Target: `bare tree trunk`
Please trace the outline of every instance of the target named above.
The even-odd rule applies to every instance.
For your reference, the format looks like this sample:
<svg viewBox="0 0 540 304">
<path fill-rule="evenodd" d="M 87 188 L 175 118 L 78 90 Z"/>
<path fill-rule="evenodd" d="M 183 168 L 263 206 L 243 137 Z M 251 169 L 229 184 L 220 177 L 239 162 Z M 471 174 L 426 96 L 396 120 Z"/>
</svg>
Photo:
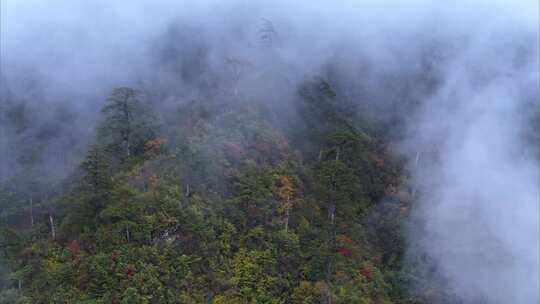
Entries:
<svg viewBox="0 0 540 304">
<path fill-rule="evenodd" d="M 53 218 L 52 214 L 49 213 L 49 219 L 51 230 L 51 234 L 53 241 L 56 237 L 56 234 L 54 222 L 54 218 Z"/>
<path fill-rule="evenodd" d="M 414 168 L 417 169 L 420 160 L 421 152 L 419 151 L 418 150 L 415 157 Z M 416 186 L 413 185 L 411 191 L 412 196 L 415 197 L 416 195 L 417 190 Z"/>
<path fill-rule="evenodd" d="M 290 207 L 291 209 L 290 201 L 290 197 L 288 194 L 287 199 L 286 213 L 285 222 L 285 231 L 288 232 L 289 221 L 290 215 Z"/>
<path fill-rule="evenodd" d="M 129 244 L 130 240 L 130 235 L 129 226 L 126 226 L 126 233 L 127 241 Z"/>
<path fill-rule="evenodd" d="M 332 176 L 332 187 L 330 201 L 328 208 L 328 215 L 330 222 L 330 230 L 329 243 L 328 241 L 329 252 L 327 264 L 327 272 L 326 276 L 327 290 L 327 304 L 332 304 L 331 290 L 330 285 L 331 287 L 331 283 L 333 268 L 333 255 L 335 251 L 335 239 L 336 235 L 335 224 L 335 216 L 336 208 L 335 193 L 334 195 L 335 189 L 335 176 Z M 339 160 L 339 147 L 338 152 L 336 156 L 336 160 Z"/>
<path fill-rule="evenodd" d="M 331 222 L 331 223 L 332 231 L 335 224 L 335 204 L 333 201 L 330 205 L 329 210 L 329 218 Z"/>
<path fill-rule="evenodd" d="M 335 209 L 335 205 L 333 202 L 330 206 L 329 215 L 331 223 L 331 227 L 329 245 L 329 252 L 327 264 L 327 272 L 326 276 L 327 290 L 327 304 L 331 304 L 332 302 L 331 291 L 331 287 L 330 289 L 331 284 L 333 268 L 333 256 L 335 249 L 334 250 L 335 244 Z"/>
<path fill-rule="evenodd" d="M 33 198 L 30 198 L 30 223 L 32 228 L 34 227 L 34 223 L 33 208 Z"/>
<path fill-rule="evenodd" d="M 129 139 L 127 139 L 125 145 L 126 153 L 127 157 L 130 157 L 130 148 Z"/>
<path fill-rule="evenodd" d="M 21 290 L 22 288 L 22 279 L 18 279 L 18 289 Z"/>
<path fill-rule="evenodd" d="M 126 132 L 124 140 L 125 140 L 125 144 L 126 156 L 130 158 L 130 149 L 131 129 L 131 121 L 130 112 L 128 104 L 130 95 L 125 96 L 124 105 L 124 113 L 126 124 Z"/>
<path fill-rule="evenodd" d="M 327 286 L 327 304 L 332 304 L 332 300 L 331 295 L 330 286 Z"/>
<path fill-rule="evenodd" d="M 188 184 L 186 184 L 186 187 L 185 196 L 188 197 L 190 196 L 190 185 Z"/>
</svg>

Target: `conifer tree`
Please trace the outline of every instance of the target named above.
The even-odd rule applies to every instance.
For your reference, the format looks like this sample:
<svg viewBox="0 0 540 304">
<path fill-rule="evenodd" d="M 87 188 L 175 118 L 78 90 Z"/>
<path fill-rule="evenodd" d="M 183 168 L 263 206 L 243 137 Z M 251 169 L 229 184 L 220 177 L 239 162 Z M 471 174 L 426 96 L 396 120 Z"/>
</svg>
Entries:
<svg viewBox="0 0 540 304">
<path fill-rule="evenodd" d="M 99 130 L 99 138 L 107 144 L 110 150 L 118 154 L 120 160 L 124 161 L 132 156 L 144 153 L 144 146 L 146 142 L 152 139 L 156 133 L 155 118 L 149 108 L 141 101 L 139 92 L 134 89 L 126 87 L 120 87 L 113 90 L 110 96 L 107 100 L 107 104 L 101 109 L 104 116 L 104 120 Z"/>
</svg>

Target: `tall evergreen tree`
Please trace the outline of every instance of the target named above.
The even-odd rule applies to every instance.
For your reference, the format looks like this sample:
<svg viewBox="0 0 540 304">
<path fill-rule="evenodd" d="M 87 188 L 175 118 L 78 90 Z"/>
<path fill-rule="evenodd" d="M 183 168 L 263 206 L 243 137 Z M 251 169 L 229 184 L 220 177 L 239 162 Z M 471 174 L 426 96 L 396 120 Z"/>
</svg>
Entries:
<svg viewBox="0 0 540 304">
<path fill-rule="evenodd" d="M 123 161 L 132 156 L 141 155 L 144 151 L 144 147 L 145 143 L 154 138 L 157 129 L 154 115 L 147 105 L 141 99 L 141 93 L 129 87 L 121 87 L 114 89 L 108 99 L 106 105 L 101 109 L 105 119 L 99 129 L 99 136 L 100 140 L 107 144 L 110 150 L 115 152 L 119 159 Z"/>
</svg>

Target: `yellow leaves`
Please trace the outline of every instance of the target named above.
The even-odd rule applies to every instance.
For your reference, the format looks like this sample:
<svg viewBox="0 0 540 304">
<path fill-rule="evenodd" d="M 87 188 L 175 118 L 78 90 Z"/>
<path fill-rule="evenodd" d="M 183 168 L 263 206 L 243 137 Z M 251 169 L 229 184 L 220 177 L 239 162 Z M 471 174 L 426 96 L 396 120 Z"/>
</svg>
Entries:
<svg viewBox="0 0 540 304">
<path fill-rule="evenodd" d="M 280 178 L 281 187 L 279 189 L 279 195 L 282 200 L 288 200 L 292 197 L 293 191 L 293 187 L 291 182 L 288 176 L 283 175 Z"/>
<path fill-rule="evenodd" d="M 151 190 L 155 190 L 159 183 L 159 176 L 158 178 L 157 174 L 152 174 L 148 179 L 149 185 Z"/>
<path fill-rule="evenodd" d="M 296 304 L 313 303 L 321 303 L 325 298 L 328 292 L 329 287 L 325 282 L 321 281 L 314 282 L 306 281 L 300 281 L 299 286 L 294 289 L 292 296 L 292 303 Z"/>
<path fill-rule="evenodd" d="M 45 271 L 49 273 L 55 273 L 59 271 L 60 265 L 61 264 L 59 260 L 54 257 L 52 257 L 47 259 L 46 259 L 43 264 Z"/>
<path fill-rule="evenodd" d="M 284 210 L 286 210 L 292 208 L 292 206 L 291 199 L 294 193 L 294 191 L 293 186 L 288 176 L 284 175 L 280 177 L 280 181 L 281 187 L 280 185 L 278 194 L 282 203 L 282 206 Z"/>
<path fill-rule="evenodd" d="M 294 193 L 293 185 L 288 176 L 284 175 L 280 177 L 280 183 L 281 185 L 278 189 L 278 195 L 280 199 L 281 203 L 279 207 L 279 211 L 285 214 L 286 227 L 288 225 L 288 221 L 289 213 L 293 205 L 291 200 Z"/>
</svg>

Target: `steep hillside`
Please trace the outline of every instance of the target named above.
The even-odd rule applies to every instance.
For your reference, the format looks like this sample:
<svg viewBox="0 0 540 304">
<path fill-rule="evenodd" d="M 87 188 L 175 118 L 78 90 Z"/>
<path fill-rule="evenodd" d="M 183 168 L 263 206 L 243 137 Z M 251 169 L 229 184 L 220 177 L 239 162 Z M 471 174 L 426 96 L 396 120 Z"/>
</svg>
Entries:
<svg viewBox="0 0 540 304">
<path fill-rule="evenodd" d="M 405 290 L 407 276 L 401 270 L 404 248 L 400 226 L 407 213 L 407 193 L 398 194 L 403 172 L 399 161 L 388 153 L 385 138 L 353 119 L 352 108 L 346 109 L 329 82 L 313 79 L 299 88 L 294 111 L 299 119 L 293 124 L 284 127 L 267 106 L 231 95 L 218 106 L 211 100 L 183 103 L 169 113 L 156 113 L 142 92 L 129 88 L 115 88 L 103 109 L 95 140 L 75 174 L 66 179 L 53 195 L 48 189 L 40 193 L 49 196 L 4 217 L 2 234 L 4 253 L 12 274 L 4 280 L 2 298 L 7 303 L 20 296 L 19 303 L 399 303 L 411 302 Z"/>
</svg>

